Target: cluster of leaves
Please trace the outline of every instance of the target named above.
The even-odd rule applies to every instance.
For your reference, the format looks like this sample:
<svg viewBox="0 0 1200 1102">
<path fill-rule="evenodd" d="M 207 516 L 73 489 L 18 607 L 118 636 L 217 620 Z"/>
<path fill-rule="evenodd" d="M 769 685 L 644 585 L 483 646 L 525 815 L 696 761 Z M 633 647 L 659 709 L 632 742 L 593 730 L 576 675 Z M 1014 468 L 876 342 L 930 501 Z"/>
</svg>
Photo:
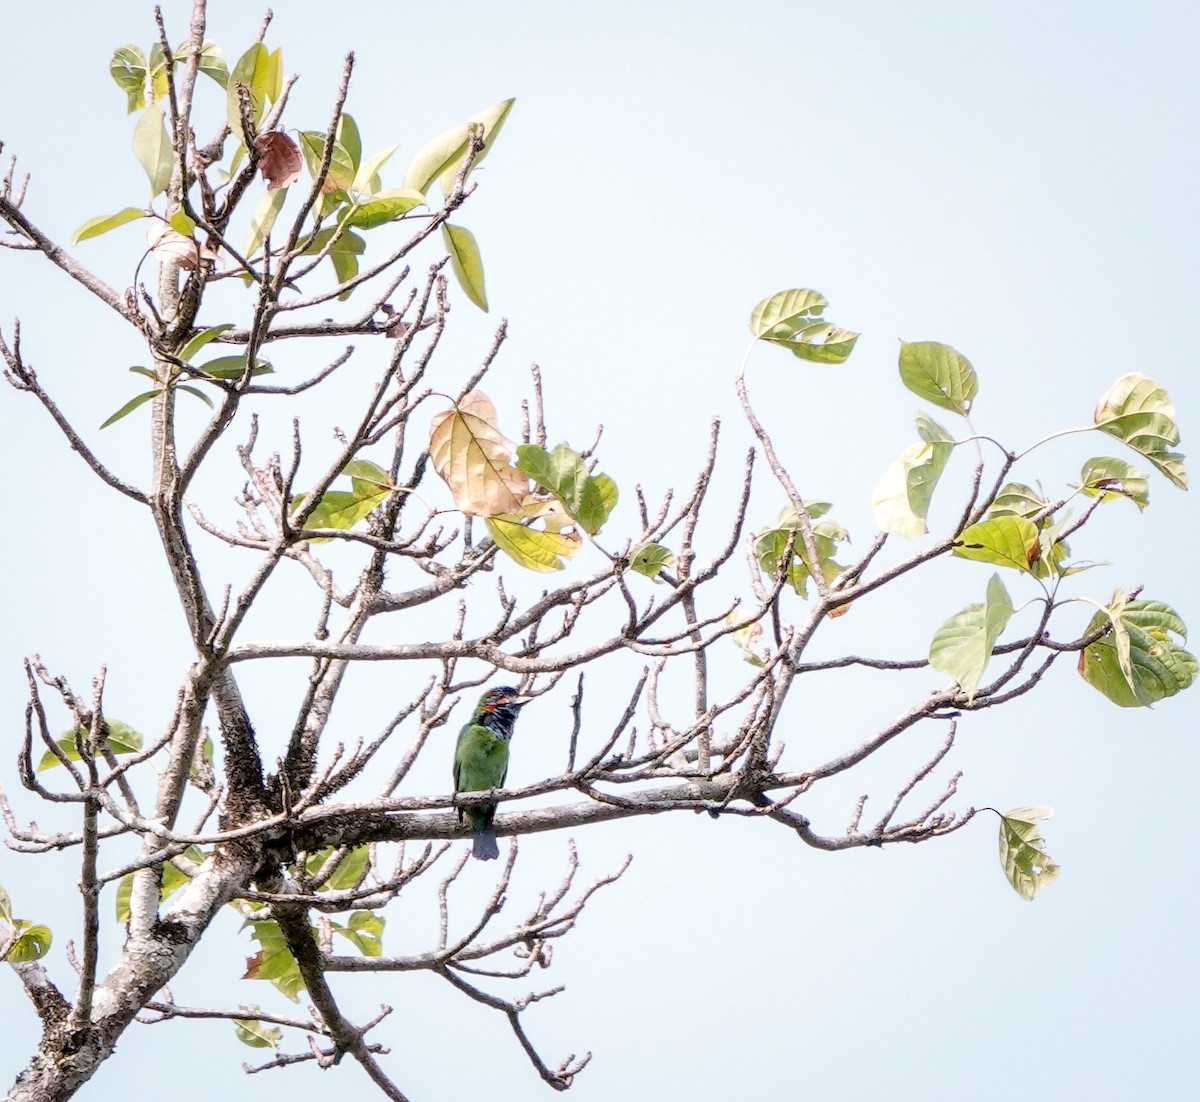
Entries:
<svg viewBox="0 0 1200 1102">
<path fill-rule="evenodd" d="M 49 950 L 52 942 L 52 932 L 47 926 L 14 917 L 11 900 L 5 889 L 0 885 L 0 960 L 12 963 L 28 963 L 44 957 Z"/>
<path fill-rule="evenodd" d="M 175 358 L 179 362 L 170 364 L 169 374 L 165 382 L 152 370 L 143 366 L 132 366 L 129 371 L 152 380 L 155 384 L 152 388 L 136 395 L 106 419 L 100 427 L 105 428 L 120 420 L 161 393 L 165 386 L 173 386 L 177 391 L 187 393 L 201 400 L 211 409 L 215 405 L 207 393 L 197 387 L 178 381 L 183 377 L 217 386 L 240 382 L 245 379 L 273 373 L 273 365 L 264 358 L 255 357 L 251 365 L 246 353 L 219 356 L 198 365 L 191 364 L 193 357 L 223 333 L 233 328 L 232 324 L 225 323 L 199 331 L 180 348 Z"/>
<path fill-rule="evenodd" d="M 251 915 L 244 924 L 261 948 L 247 959 L 244 979 L 266 980 L 292 1001 L 297 1002 L 304 985 L 300 970 L 277 923 L 269 917 L 269 908 L 235 903 L 241 911 L 250 906 Z M 337 851 L 326 849 L 308 856 L 304 866 L 306 876 L 319 884 L 317 891 L 321 893 L 354 891 L 361 886 L 368 872 L 369 856 L 367 847 L 361 846 L 339 855 Z M 326 919 L 330 932 L 349 942 L 366 957 L 377 957 L 383 954 L 382 934 L 387 920 L 370 909 L 354 909 L 344 923 Z M 332 870 L 325 867 L 334 862 Z"/>
<path fill-rule="evenodd" d="M 1105 455 L 1088 458 L 1070 495 L 1053 502 L 1024 483 L 1008 482 L 995 493 L 982 516 L 956 533 L 947 546 L 953 555 L 1026 574 L 1040 584 L 1045 602 L 1054 603 L 1059 581 L 1090 566 L 1074 561 L 1064 535 L 1072 528 L 1066 506 L 1075 496 L 1096 499 L 1095 505 L 1124 498 L 1144 510 L 1150 501 L 1147 474 L 1123 460 Z M 1182 647 L 1187 628 L 1175 610 L 1161 601 L 1131 600 L 1121 590 L 1105 605 L 1090 601 L 1097 609 L 1085 633 L 1090 642 L 1081 650 L 1078 668 L 1085 681 L 1122 707 L 1147 706 L 1190 687 L 1197 675 L 1197 659 Z M 1098 401 L 1091 425 L 1065 432 L 1097 430 L 1124 442 L 1180 488 L 1188 488 L 1183 456 L 1171 450 L 1180 440 L 1173 403 L 1160 385 L 1143 375 L 1134 372 L 1120 377 Z M 916 415 L 917 442 L 905 449 L 880 480 L 872 499 L 875 520 L 883 533 L 911 538 L 926 535 L 929 506 L 954 449 L 979 437 L 959 439 L 925 412 Z M 803 598 L 815 573 L 830 587 L 846 569 L 834 557 L 848 537 L 845 527 L 828 517 L 830 503 L 813 502 L 788 505 L 775 523 L 754 536 L 755 559 L 766 576 L 783 581 Z M 985 599 L 954 614 L 934 633 L 928 656 L 930 665 L 952 677 L 970 702 L 1016 608 L 998 572 L 987 581 Z M 786 348 L 799 358 L 823 364 L 844 362 L 858 337 L 821 319 L 827 301 L 815 291 L 794 288 L 764 299 L 750 314 L 753 338 Z M 968 420 L 980 386 L 971 362 L 949 345 L 925 341 L 900 343 L 899 375 L 906 388 L 935 406 Z M 1004 871 L 1017 892 L 1029 900 L 1060 871 L 1045 853 L 1035 822 L 1052 814 L 1049 808 L 1022 808 L 1001 817 L 1001 855 Z M 737 622 L 733 634 L 749 662 L 762 663 L 754 646 L 760 632 L 757 624 Z M 1021 457 L 1005 455 L 1009 465 Z"/>
<path fill-rule="evenodd" d="M 271 918 L 269 906 L 234 900 L 228 905 L 244 917 L 243 929 L 248 929 L 260 948 L 247 959 L 243 978 L 268 982 L 293 1002 L 298 1002 L 304 983 L 297 963 L 278 924 Z M 352 892 L 360 888 L 369 870 L 369 851 L 365 845 L 344 852 L 327 849 L 308 855 L 303 866 L 309 889 L 321 893 Z M 349 942 L 365 956 L 378 957 L 383 952 L 382 936 L 386 920 L 371 909 L 353 909 L 344 923 L 325 918 L 329 931 Z M 257 1020 L 254 1016 L 257 1006 L 243 1006 L 246 1018 L 234 1020 L 238 1039 L 252 1047 L 274 1047 L 282 1035 L 280 1031 Z M 186 885 L 191 876 L 169 861 L 162 866 L 160 902 L 164 902 Z M 130 921 L 130 902 L 133 886 L 133 873 L 127 873 L 119 882 L 115 900 L 116 920 L 124 925 Z M 200 865 L 208 856 L 200 847 L 190 846 L 182 854 L 185 864 Z M 45 948 L 49 945 L 49 931 L 44 927 L 30 927 L 30 931 L 44 930 Z"/>
<path fill-rule="evenodd" d="M 344 300 L 353 293 L 366 243 L 362 233 L 405 218 L 418 207 L 428 207 L 427 195 L 437 186 L 448 198 L 488 154 L 514 103 L 503 99 L 423 145 L 412 159 L 400 187 L 384 187 L 380 172 L 399 147 L 395 144 L 365 158 L 359 129 L 351 115 L 341 114 L 332 142 L 321 131 L 300 131 L 298 141 L 282 130 L 259 131 L 269 109 L 278 104 L 284 89 L 282 52 L 257 41 L 229 68 L 217 43 L 204 41 L 198 68 L 225 91 L 226 122 L 237 143 L 226 167 L 217 169 L 226 187 L 252 148 L 267 188 L 253 216 L 240 255 L 231 258 L 232 268 L 250 280 L 302 165 L 322 184 L 308 223 L 296 246 L 300 255 L 330 261 Z M 188 59 L 187 43 L 173 53 L 169 62 L 157 43 L 147 54 L 134 45 L 116 49 L 109 68 L 114 80 L 126 94 L 129 113 L 140 112 L 133 134 L 133 150 L 150 183 L 150 207 L 130 207 L 86 220 L 73 235 L 75 244 L 137 220 L 149 220 L 147 246 L 162 261 L 190 269 L 215 269 L 224 252 L 185 191 L 178 207 L 159 214 L 152 204 L 170 188 L 176 157 L 168 116 L 162 104 L 168 93 L 168 72 Z M 206 330 L 187 344 L 167 379 L 142 366 L 129 369 L 152 380 L 153 387 L 134 396 L 103 423 L 106 428 L 160 394 L 165 387 L 177 387 L 213 406 L 209 395 L 189 382 L 236 382 L 248 377 L 245 357 L 225 357 L 194 367 L 189 361 L 202 346 L 233 326 L 225 325 Z M 443 221 L 440 232 L 454 272 L 469 299 L 486 312 L 487 300 L 482 258 L 474 235 L 467 228 Z M 256 375 L 273 370 L 267 362 L 257 359 L 248 374 Z"/>
<path fill-rule="evenodd" d="M 477 389 L 431 420 L 429 451 L 433 467 L 450 489 L 457 508 L 465 514 L 482 517 L 495 544 L 522 566 L 538 571 L 560 571 L 582 546 L 583 535 L 597 535 L 618 501 L 617 485 L 607 475 L 590 473 L 585 458 L 562 443 L 550 451 L 537 444 L 523 444 L 515 448 L 499 429 L 494 403 Z"/>
<path fill-rule="evenodd" d="M 354 460 L 346 465 L 342 473 L 351 479 L 351 489 L 327 490 L 317 501 L 306 517 L 305 526 L 312 529 L 348 530 L 364 519 L 397 490 L 393 477 L 377 465 L 367 460 Z M 290 503 L 294 518 L 298 510 L 306 495 L 296 495 Z M 324 542 L 328 537 L 309 537 L 312 543 Z"/>
<path fill-rule="evenodd" d="M 1049 601 L 1059 580 L 1086 567 L 1072 561 L 1064 535 L 1071 518 L 1064 508 L 1075 495 L 1109 501 L 1126 498 L 1143 510 L 1150 500 L 1146 473 L 1116 457 L 1098 456 L 1087 459 L 1072 494 L 1055 503 L 1019 481 L 1004 484 L 980 519 L 957 532 L 950 545 L 953 555 L 1027 574 L 1040 582 Z M 1119 591 L 1108 605 L 1099 606 L 1088 632 L 1097 638 L 1081 653 L 1079 669 L 1085 680 L 1121 706 L 1148 705 L 1187 688 L 1196 679 L 1197 661 L 1174 638 L 1186 639 L 1186 627 L 1176 612 L 1163 602 L 1129 601 Z M 1120 377 L 1098 401 L 1091 428 L 1115 437 L 1147 459 L 1176 486 L 1188 488 L 1183 456 L 1170 450 L 1180 441 L 1174 406 L 1163 387 L 1143 375 L 1132 373 Z M 924 536 L 932 497 L 954 449 L 976 437 L 960 440 L 923 411 L 915 417 L 919 441 L 905 449 L 877 485 L 872 501 L 876 522 L 882 532 L 907 537 Z M 985 601 L 962 609 L 936 630 L 928 657 L 933 667 L 952 676 L 971 700 L 994 650 L 1015 609 L 999 574 L 987 582 Z M 749 325 L 756 339 L 786 347 L 800 358 L 821 363 L 843 362 L 857 337 L 820 319 L 827 301 L 814 291 L 795 289 L 773 295 L 754 308 Z M 948 345 L 927 341 L 900 343 L 899 378 L 912 393 L 967 420 L 979 391 L 978 375 L 968 359 Z M 807 580 L 815 573 L 795 505 L 787 506 L 776 523 L 755 535 L 755 551 L 760 568 L 771 578 L 783 578 L 800 596 L 807 596 Z M 844 527 L 826 516 L 831 506 L 823 501 L 804 504 L 817 558 L 815 569 L 830 584 L 845 570 L 833 556 L 848 536 Z"/>
</svg>

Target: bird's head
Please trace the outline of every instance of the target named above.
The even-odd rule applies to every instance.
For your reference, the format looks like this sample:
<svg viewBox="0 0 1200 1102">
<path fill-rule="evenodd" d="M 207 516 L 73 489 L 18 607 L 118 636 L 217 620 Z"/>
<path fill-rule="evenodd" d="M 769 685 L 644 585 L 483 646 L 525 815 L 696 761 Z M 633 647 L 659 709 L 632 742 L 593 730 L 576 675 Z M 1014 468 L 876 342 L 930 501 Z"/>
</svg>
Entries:
<svg viewBox="0 0 1200 1102">
<path fill-rule="evenodd" d="M 480 698 L 474 717 L 475 722 L 498 729 L 510 729 L 522 707 L 528 703 L 532 697 L 522 695 L 510 685 L 499 685 L 499 688 L 489 689 Z"/>
</svg>

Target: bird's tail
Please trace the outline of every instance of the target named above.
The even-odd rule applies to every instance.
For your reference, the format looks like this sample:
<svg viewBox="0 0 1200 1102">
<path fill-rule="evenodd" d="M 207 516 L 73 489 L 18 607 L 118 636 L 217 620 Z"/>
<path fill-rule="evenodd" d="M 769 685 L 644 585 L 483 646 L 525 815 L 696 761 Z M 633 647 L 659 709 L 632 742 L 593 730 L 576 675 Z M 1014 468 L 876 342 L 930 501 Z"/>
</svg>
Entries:
<svg viewBox="0 0 1200 1102">
<path fill-rule="evenodd" d="M 474 832 L 472 854 L 475 859 L 482 860 L 490 860 L 498 858 L 499 850 L 497 838 L 490 825 L 483 829 Z"/>
</svg>

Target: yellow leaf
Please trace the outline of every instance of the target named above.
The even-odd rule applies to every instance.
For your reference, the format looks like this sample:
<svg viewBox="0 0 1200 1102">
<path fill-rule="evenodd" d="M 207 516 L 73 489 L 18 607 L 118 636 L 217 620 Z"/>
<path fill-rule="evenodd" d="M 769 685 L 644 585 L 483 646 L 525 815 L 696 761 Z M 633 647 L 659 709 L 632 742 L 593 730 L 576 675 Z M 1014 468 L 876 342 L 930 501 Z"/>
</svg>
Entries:
<svg viewBox="0 0 1200 1102">
<path fill-rule="evenodd" d="M 541 572 L 550 572 L 564 569 L 563 557 L 569 558 L 576 554 L 582 544 L 582 538 L 578 533 L 563 531 L 543 531 L 525 526 L 516 516 L 504 517 L 487 517 L 486 522 L 489 533 L 498 546 L 518 563 L 526 568 Z"/>
<path fill-rule="evenodd" d="M 470 392 L 452 409 L 436 415 L 431 423 L 429 451 L 435 470 L 451 489 L 456 505 L 463 513 L 488 517 L 521 511 L 523 500 L 529 491 L 529 479 L 511 465 L 512 445 L 496 427 L 497 415 L 494 405 L 480 390 Z"/>
</svg>

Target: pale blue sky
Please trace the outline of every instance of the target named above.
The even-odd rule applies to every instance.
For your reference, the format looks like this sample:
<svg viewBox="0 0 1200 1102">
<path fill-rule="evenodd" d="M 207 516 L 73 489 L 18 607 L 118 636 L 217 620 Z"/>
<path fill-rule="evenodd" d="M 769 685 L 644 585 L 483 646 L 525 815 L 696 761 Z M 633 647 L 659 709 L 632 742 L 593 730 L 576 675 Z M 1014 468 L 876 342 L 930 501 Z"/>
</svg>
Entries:
<svg viewBox="0 0 1200 1102">
<path fill-rule="evenodd" d="M 463 217 L 483 248 L 492 315 L 459 304 L 446 364 L 477 362 L 497 318 L 509 318 L 511 340 L 487 388 L 514 420 L 531 359 L 544 369 L 553 435 L 583 445 L 603 421 L 602 465 L 628 491 L 690 482 L 713 414 L 725 418 L 727 449 L 709 521 L 714 542 L 749 436 L 736 415 L 732 382 L 755 301 L 787 286 L 814 286 L 830 298 L 832 319 L 864 334 L 846 367 L 812 369 L 768 348 L 755 353 L 750 386 L 807 495 L 833 500 L 860 549 L 871 537 L 870 493 L 888 463 L 911 441 L 918 402 L 895 378 L 897 338 L 945 340 L 970 357 L 982 379 L 975 426 L 1019 447 L 1056 428 L 1088 423 L 1097 397 L 1124 371 L 1152 374 L 1176 399 L 1188 453 L 1198 410 L 1200 12 L 1191 4 L 1040 3 L 786 3 L 334 5 L 284 1 L 268 39 L 301 76 L 288 125 L 323 128 L 345 50 L 359 58 L 349 104 L 370 149 L 401 141 L 398 166 L 427 138 L 507 95 L 518 102 Z M 1018 900 L 999 873 L 993 816 L 939 844 L 832 855 L 810 851 L 764 822 L 647 819 L 579 834 L 586 870 L 601 873 L 631 849 L 636 859 L 625 880 L 596 899 L 543 978 L 569 990 L 529 1014 L 527 1027 L 549 1061 L 589 1048 L 596 1056 L 570 1098 L 770 1096 L 841 1100 L 1177 1098 L 1191 1090 L 1200 967 L 1196 947 L 1197 690 L 1144 713 L 1113 708 L 1062 664 L 1042 688 L 1009 709 L 969 722 L 949 767 L 966 771 L 957 805 L 1053 805 L 1045 836 L 1064 873 L 1033 905 Z M 6 543 L 0 710 L 8 735 L 1 778 L 11 793 L 23 695 L 19 656 L 36 651 L 83 689 L 101 661 L 109 663 L 110 711 L 154 732 L 165 722 L 187 654 L 144 518 L 97 488 L 29 401 L 5 392 L 0 450 L 18 525 Z M 127 148 L 132 124 L 106 68 L 113 47 L 154 37 L 147 3 L 5 5 L 0 68 L 0 138 L 33 176 L 26 213 L 63 242 L 83 219 L 145 201 L 145 178 Z M 382 1033 L 398 1083 L 421 1102 L 485 1091 L 497 1102 L 549 1096 L 499 1022 L 424 977 L 399 977 L 370 988 L 336 984 L 362 1018 L 383 1000 L 398 1008 Z M 80 424 L 93 427 L 130 395 L 138 347 L 56 273 L 20 254 L 0 253 L 0 324 L 22 317 L 26 353 Z M 368 1088 L 356 1069 L 291 1070 L 246 1082 L 238 1065 L 254 1058 L 221 1024 L 133 1029 L 82 1098 L 169 1084 L 177 1102 L 241 1092 L 308 1100 Z M 1153 475 L 1148 512 L 1115 502 L 1074 542 L 1078 556 L 1113 560 L 1072 590 L 1102 598 L 1135 584 L 1199 622 L 1194 500 Z M 933 627 L 981 592 L 990 570 L 965 566 L 835 624 L 830 643 L 903 658 L 923 653 Z M 857 742 L 896 702 L 860 678 L 839 675 L 812 692 L 792 742 Z M 54 973 L 64 980 L 74 861 L 52 859 L 59 883 L 0 850 L 0 877 L 25 913 L 55 926 Z M 179 1001 L 276 1005 L 273 992 L 236 980 L 246 950 L 230 935 L 200 953 L 174 987 Z M 857 793 L 914 770 L 924 745 L 918 742 L 804 810 L 832 833 L 845 824 Z M 1 979 L 0 1082 L 24 1062 L 35 1025 L 14 980 Z M 1056 494 L 1105 443 L 1071 437 L 1017 473 Z M 73 251 L 123 288 L 142 246 L 130 227 Z M 209 34 L 235 57 L 255 33 L 257 8 L 213 0 Z M 101 455 L 137 477 L 145 426 L 135 416 L 98 437 Z M 533 781 L 551 708 L 526 713 L 514 750 L 513 779 Z M 433 920 L 423 905 L 401 902 L 390 917 L 397 948 L 420 949 Z M 564 839 L 542 835 L 525 848 L 555 880 Z M 772 520 L 781 501 L 763 480 L 751 526 Z M 365 700 L 362 725 L 374 731 L 388 701 Z M 188 4 L 163 5 L 178 39 Z M 958 511 L 948 488 L 933 517 Z M 230 490 L 207 486 L 218 508 Z M 258 699 L 281 687 L 263 677 Z"/>
</svg>

